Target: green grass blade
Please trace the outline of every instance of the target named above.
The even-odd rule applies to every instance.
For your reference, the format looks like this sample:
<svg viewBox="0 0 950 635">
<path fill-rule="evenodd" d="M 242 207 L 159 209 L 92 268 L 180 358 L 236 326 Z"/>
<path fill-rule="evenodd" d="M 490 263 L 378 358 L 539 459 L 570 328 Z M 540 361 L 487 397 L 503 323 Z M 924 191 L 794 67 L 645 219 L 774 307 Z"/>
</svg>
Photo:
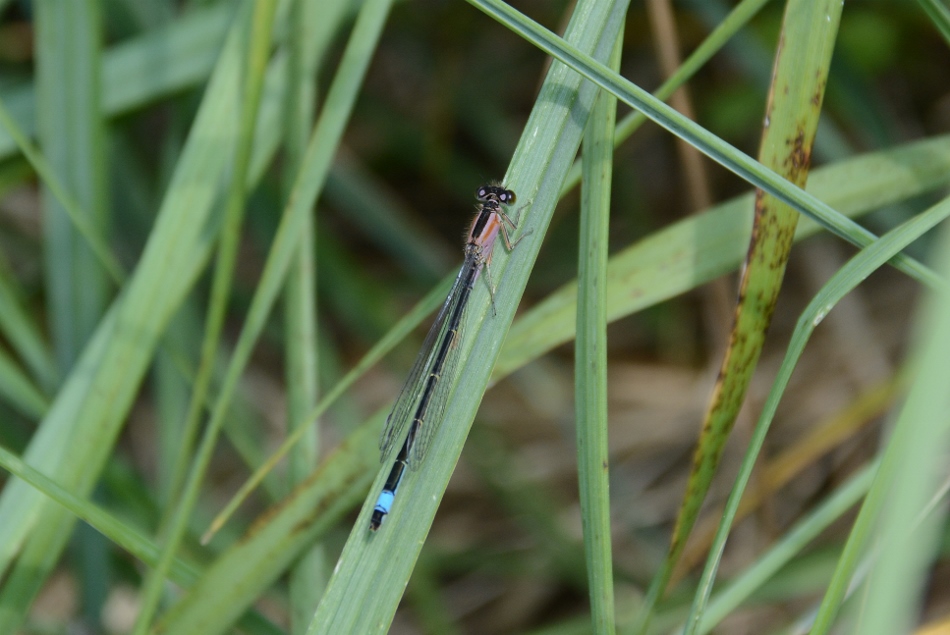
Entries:
<svg viewBox="0 0 950 635">
<path fill-rule="evenodd" d="M 793 209 L 767 193 L 756 191 L 755 218 L 749 250 L 743 268 L 733 327 L 701 428 L 702 432 L 694 457 L 686 493 L 674 527 L 668 554 L 648 592 L 644 613 L 646 620 L 654 602 L 661 598 L 702 506 L 755 370 L 780 292 L 799 217 Z M 811 156 L 842 7 L 838 0 L 816 3 L 807 0 L 790 0 L 786 5 L 779 47 L 776 54 L 759 155 L 762 164 L 776 171 L 796 185 L 804 186 L 808 178 Z"/>
<path fill-rule="evenodd" d="M 214 232 L 206 231 L 212 204 L 219 195 L 236 116 L 239 57 L 232 38 L 225 48 L 173 177 L 139 265 L 122 294 L 99 327 L 77 364 L 77 370 L 70 374 L 24 456 L 33 465 L 76 487 L 76 491 L 86 493 L 95 481 L 130 406 L 162 332 L 206 262 Z M 20 482 L 9 483 L 0 497 L 0 570 L 7 570 L 12 558 L 29 534 L 29 543 L 0 596 L 0 630 L 12 630 L 21 613 L 57 557 L 73 524 L 70 518 Z M 255 167 L 266 162 L 260 155 L 272 150 L 276 141 L 273 107 L 263 108 L 257 138 L 273 140 L 255 143 Z M 282 79 L 279 63 L 271 65 L 267 96 L 280 102 L 281 85 L 269 83 L 275 77 Z"/>
<path fill-rule="evenodd" d="M 614 599 L 610 513 L 607 396 L 607 340 L 606 290 L 616 99 L 601 90 L 597 96 L 584 134 L 582 172 L 578 275 L 577 332 L 575 351 L 575 402 L 579 489 L 593 632 L 600 634 L 615 633 Z M 619 68 L 623 39 L 622 29 L 611 57 L 611 67 Z"/>
<path fill-rule="evenodd" d="M 675 72 L 669 76 L 653 94 L 656 99 L 665 101 L 700 70 L 729 40 L 733 36 L 753 18 L 769 0 L 741 0 L 730 12 L 689 56 Z M 616 126 L 614 145 L 618 146 L 635 132 L 648 119 L 642 112 L 634 111 L 624 117 Z M 563 187 L 562 194 L 568 192 L 580 182 L 581 174 L 581 167 L 579 159 L 572 167 Z"/>
<path fill-rule="evenodd" d="M 121 278 L 120 270 L 100 238 L 111 234 L 107 192 L 108 166 L 105 150 L 105 130 L 100 101 L 100 54 L 104 36 L 98 0 L 80 0 L 64 3 L 54 0 L 41 0 L 35 3 L 37 114 L 37 138 L 43 152 L 58 183 L 54 190 L 45 184 L 42 193 L 44 286 L 52 345 L 59 372 L 64 375 L 72 368 L 105 311 L 112 291 L 109 276 Z M 77 572 L 83 614 L 94 616 L 100 614 L 108 593 L 104 581 L 112 577 L 111 564 L 105 556 L 107 545 L 100 535 L 83 529 L 76 534 Z M 90 228 L 84 236 L 74 225 L 79 218 Z M 59 199 L 68 192 L 70 202 Z"/>
<path fill-rule="evenodd" d="M 907 421 L 903 415 L 909 410 L 906 404 L 898 425 L 888 442 L 880 468 L 870 491 L 852 528 L 838 564 L 819 607 L 812 633 L 819 635 L 830 631 L 851 584 L 859 558 L 863 554 L 888 497 L 893 495 L 894 483 L 905 462 L 917 463 L 918 458 L 907 455 L 907 444 L 915 435 L 910 429 L 919 424 L 921 420 Z M 930 399 L 934 397 L 944 398 L 946 393 L 938 390 L 933 396 L 917 392 L 914 407 L 932 407 L 933 403 Z M 923 424 L 927 429 L 926 434 L 935 431 L 929 424 L 938 425 L 943 417 L 942 413 Z M 923 390 L 920 386 L 925 385 L 929 378 L 918 378 L 910 392 Z M 929 452 L 924 451 L 923 459 L 929 458 Z M 932 350 L 941 351 L 940 346 L 934 346 Z M 884 522 L 894 522 L 893 518 Z M 911 522 L 906 517 L 903 521 Z M 905 557 L 905 551 L 900 556 Z M 945 303 L 945 298 L 940 299 Z"/>
<path fill-rule="evenodd" d="M 0 632 L 60 630 L 81 620 L 93 630 L 132 631 L 88 598 L 91 590 L 141 594 L 145 578 L 161 557 L 162 507 L 168 503 L 188 402 L 198 370 L 213 258 L 231 182 L 245 181 L 248 210 L 226 323 L 235 337 L 225 337 L 203 406 L 227 437 L 216 439 L 212 460 L 184 534 L 164 577 L 154 573 L 147 586 L 164 590 L 154 634 L 281 633 L 249 607 L 260 606 L 295 635 L 330 613 L 328 632 L 375 632 L 412 623 L 427 632 L 590 632 L 594 614 L 627 633 L 665 544 L 684 456 L 683 415 L 702 415 L 692 398 L 712 323 L 691 310 L 705 299 L 693 289 L 740 266 L 749 242 L 753 197 L 677 223 L 685 199 L 668 150 L 684 142 L 654 129 L 616 151 L 609 258 L 602 289 L 611 326 L 610 417 L 637 425 L 610 429 L 613 574 L 588 575 L 578 519 L 592 526 L 591 494 L 578 506 L 564 346 L 504 382 L 468 428 L 485 386 L 575 336 L 580 305 L 573 270 L 579 193 L 558 197 L 581 175 L 578 148 L 600 87 L 465 2 L 442 5 L 434 12 L 394 3 L 379 45 L 363 52 L 371 67 L 358 84 L 342 142 L 327 140 L 328 159 L 305 157 L 314 121 L 295 115 L 298 97 L 320 108 L 363 0 L 281 0 L 247 175 L 232 177 L 240 133 L 247 44 L 235 41 L 261 0 L 109 0 L 99 70 L 81 69 L 57 88 L 98 75 L 98 123 L 107 127 L 106 165 L 113 226 L 85 232 L 117 255 L 115 301 L 96 323 L 73 371 L 54 369 L 49 342 L 51 288 L 44 279 L 40 188 L 57 189 L 80 222 L 88 211 L 37 134 L 36 113 L 45 107 L 34 55 L 47 46 L 25 2 L 7 4 L 0 23 L 0 96 L 26 141 L 18 146 L 0 124 L 0 247 L 8 273 L 0 282 L 0 439 L 24 458 L 0 457 L 11 470 L 0 498 Z M 848 483 L 848 467 L 874 466 L 879 423 L 909 382 L 900 369 L 910 288 L 884 270 L 841 301 L 803 355 L 787 389 L 773 426 L 783 447 L 731 524 L 782 492 L 776 518 L 749 516 L 740 529 L 763 532 L 775 550 L 736 550 L 728 585 L 721 571 L 707 605 L 698 604 L 699 630 L 719 631 L 749 614 L 757 633 L 806 624 L 840 557 L 822 617 L 859 617 L 876 553 L 867 546 L 888 506 L 867 475 Z M 896 12 L 868 6 L 844 15 L 813 159 L 828 162 L 920 134 L 925 141 L 835 164 L 810 176 L 807 192 L 880 235 L 942 198 L 950 181 L 950 139 L 933 134 L 940 76 L 941 12 L 922 0 Z M 476 181 L 502 176 L 523 133 L 504 183 L 519 193 L 518 249 L 497 248 L 490 273 L 498 291 L 493 312 L 484 278 L 475 288 L 460 352 L 463 376 L 422 472 L 410 474 L 382 531 L 369 541 L 359 506 L 378 494 L 378 432 L 401 368 L 412 362 L 410 341 L 352 383 L 405 333 L 445 297 L 437 282 L 461 259 L 458 238 Z M 684 51 L 696 51 L 658 95 L 692 76 L 699 99 L 696 117 L 727 159 L 743 167 L 720 140 L 746 150 L 759 130 L 783 4 L 715 0 L 677 4 Z M 567 41 L 608 60 L 607 31 L 626 23 L 623 69 L 643 87 L 659 84 L 640 14 L 608 0 L 581 0 Z M 857 250 L 825 235 L 799 246 L 808 257 L 789 270 L 788 303 L 812 297 Z M 209 545 L 195 539 L 238 478 L 276 460 L 268 454 L 286 437 L 294 453 L 267 476 L 265 486 Z M 277 225 L 307 204 L 319 199 L 317 251 L 321 329 L 313 328 L 312 266 L 301 250 L 311 207 L 291 231 Z M 698 577 L 682 576 L 653 621 L 656 633 L 682 628 Z M 704 561 L 722 512 L 716 504 L 680 560 L 679 574 Z M 303 561 L 313 546 L 344 556 L 322 606 L 317 599 L 332 571 Z M 98 579 L 81 562 L 89 529 L 88 519 L 102 532 Z M 649 118 L 620 104 L 614 145 Z M 845 549 L 850 513 L 815 537 L 866 491 L 871 492 Z M 552 4 L 526 13 L 560 35 L 566 23 Z M 731 197 L 744 182 L 712 165 L 713 190 Z M 65 579 L 75 599 L 48 613 L 46 599 Z M 883 75 L 907 84 L 899 103 L 875 81 Z M 775 314 L 780 357 L 794 324 Z M 536 86 L 537 69 L 550 60 L 557 81 Z M 901 252 L 918 258 L 937 238 L 929 235 Z M 403 320 L 404 307 L 436 285 L 417 312 Z M 796 240 L 821 229 L 808 217 L 800 220 Z M 52 106 L 65 116 L 88 118 L 90 108 Z M 670 426 L 650 428 L 654 413 L 675 417 Z M 599 459 L 585 452 L 584 475 L 593 475 Z M 641 96 L 608 73 L 630 102 Z M 913 582 L 889 598 L 906 604 Z M 303 1 L 311 17 L 284 11 Z M 316 468 L 309 439 L 321 434 Z M 18 148 L 31 146 L 38 174 Z M 303 197 L 291 197 L 285 186 L 299 181 Z M 320 367 L 306 349 L 317 337 Z M 819 424 L 784 446 L 817 416 Z M 361 352 L 372 351 L 341 381 Z M 304 96 L 316 79 L 321 95 Z M 606 566 L 611 552 L 593 548 Z"/>
<path fill-rule="evenodd" d="M 696 219 L 688 219 L 670 227 L 614 256 L 610 261 L 608 283 L 608 316 L 611 321 L 653 305 L 698 286 L 710 278 L 736 268 L 744 255 L 749 236 L 751 217 L 751 194 L 718 207 Z M 858 214 L 932 189 L 946 183 L 950 169 L 950 139 L 938 138 L 883 152 L 873 153 L 816 170 L 809 180 L 809 189 L 849 213 Z M 572 283 L 516 321 L 509 334 L 493 377 L 495 381 L 573 336 L 576 310 L 576 284 Z M 313 422 L 349 387 L 440 304 L 454 276 L 450 275 L 438 285 L 382 339 L 364 357 L 323 399 L 307 419 Z M 216 529 L 267 471 L 279 462 L 303 431 L 292 434 L 247 483 L 214 523 Z M 812 235 L 820 228 L 807 220 L 799 228 L 798 237 Z M 351 479 L 360 477 L 360 464 L 347 467 Z M 375 441 L 370 434 L 366 440 L 375 454 Z M 262 580 L 259 592 L 267 585 Z M 252 570 L 259 565 L 247 563 Z"/>
<path fill-rule="evenodd" d="M 357 159 L 347 152 L 341 152 L 332 168 L 326 187 L 326 199 L 336 207 L 342 207 L 352 222 L 359 225 L 364 233 L 408 270 L 429 281 L 438 280 L 450 267 L 458 262 L 458 253 L 448 249 L 430 227 L 418 222 L 400 201 L 365 169 L 358 164 Z"/>
<path fill-rule="evenodd" d="M 327 458 L 322 465 L 277 506 L 268 512 L 263 520 L 242 540 L 235 543 L 215 561 L 188 594 L 173 606 L 156 624 L 156 632 L 172 635 L 214 635 L 228 632 L 235 619 L 258 599 L 263 591 L 282 575 L 307 547 L 333 527 L 362 499 L 378 464 L 377 437 L 386 412 L 379 412 L 347 437 Z"/>
<path fill-rule="evenodd" d="M 97 2 L 84 0 L 63 4 L 55 0 L 42 0 L 36 4 L 37 50 L 38 138 L 51 167 L 63 189 L 69 192 L 83 217 L 97 238 L 104 235 L 107 226 L 106 181 L 103 123 L 99 101 L 99 51 L 102 36 Z M 68 213 L 56 199 L 58 194 L 45 190 L 43 201 L 46 288 L 50 308 L 52 341 L 60 372 L 64 373 L 71 367 L 102 314 L 107 301 L 108 281 L 82 237 L 76 233 Z M 105 267 L 111 266 L 113 261 L 105 260 Z"/>
<path fill-rule="evenodd" d="M 224 222 L 220 239 L 203 339 L 200 363 L 189 406 L 181 454 L 185 459 L 190 458 L 194 436 L 211 381 L 227 303 L 230 295 L 244 210 L 249 168 L 264 79 L 271 47 L 271 35 L 277 6 L 276 2 L 255 3 L 248 24 L 246 38 L 247 57 L 243 70 L 243 90 L 237 140 L 229 183 Z M 170 515 L 170 527 L 166 534 L 159 561 L 146 578 L 141 597 L 139 611 L 133 631 L 134 635 L 145 635 L 159 602 L 168 570 L 184 535 L 189 518 L 197 501 L 201 484 L 217 438 L 218 428 L 208 425 L 180 498 L 176 481 L 172 481 L 170 501 L 174 501 L 174 508 L 167 510 Z"/>
<path fill-rule="evenodd" d="M 101 92 L 100 104 L 104 117 L 114 117 L 206 80 L 220 55 L 223 40 L 234 14 L 233 4 L 225 3 L 194 10 L 164 28 L 155 30 L 109 48 L 101 56 Z M 36 133 L 36 94 L 32 86 L 10 90 L 5 98 L 13 119 L 28 138 Z M 16 154 L 18 144 L 8 131 L 0 128 L 0 160 Z"/>
<path fill-rule="evenodd" d="M 320 537 L 348 507 L 335 499 L 342 496 L 352 504 L 364 497 L 369 477 L 378 468 L 377 437 L 383 414 L 360 427 L 345 443 L 347 450 L 333 459 L 334 467 L 322 466 L 321 473 L 333 473 L 336 485 L 318 494 L 309 488 L 322 488 L 320 480 L 309 480 L 304 492 L 264 514 L 253 532 L 210 569 L 198 588 L 163 620 L 169 634 L 187 626 L 221 633 L 240 608 L 248 606 L 280 576 L 310 542 Z M 809 186 L 851 213 L 859 213 L 893 201 L 927 191 L 946 182 L 950 166 L 950 144 L 947 139 L 935 139 L 880 153 L 874 153 L 814 171 Z M 722 214 L 709 212 L 705 222 L 689 226 L 688 239 L 670 249 L 685 252 L 686 262 L 667 269 L 660 258 L 656 266 L 623 267 L 624 274 L 611 277 L 608 302 L 621 297 L 625 303 L 647 291 L 645 304 L 639 304 L 631 311 L 654 305 L 667 297 L 665 289 L 672 286 L 672 295 L 701 284 L 710 271 L 724 271 L 737 266 L 745 252 L 751 217 L 749 197 L 722 208 L 736 217 L 735 223 L 725 222 Z M 454 275 L 445 279 L 353 368 L 343 381 L 329 391 L 309 418 L 313 422 L 338 396 L 440 304 Z M 525 351 L 524 338 L 536 343 L 535 329 L 512 329 L 504 347 Z M 713 240 L 706 249 L 695 251 L 697 239 L 718 236 L 713 230 L 724 223 L 735 227 L 726 230 L 730 240 Z M 642 251 L 653 239 L 649 238 L 627 251 L 639 253 L 637 262 L 657 261 L 654 250 Z M 820 228 L 807 221 L 799 229 L 799 235 L 812 235 Z M 572 300 L 565 319 L 573 329 L 576 309 Z M 301 432 L 297 431 L 280 448 L 284 454 Z M 734 245 L 725 251 L 724 261 L 711 246 Z M 328 506 L 335 510 L 332 521 L 323 515 Z M 628 257 L 621 254 L 612 258 L 611 266 Z M 237 579 L 248 581 L 238 588 L 228 582 Z M 550 341 L 538 345 L 543 351 L 556 344 Z M 270 466 L 280 460 L 281 452 L 270 458 Z M 508 286 L 501 283 L 498 294 L 505 292 Z M 668 230 L 663 230 L 656 235 L 661 238 Z"/>
<path fill-rule="evenodd" d="M 158 545 L 135 529 L 127 521 L 117 517 L 93 503 L 76 495 L 31 467 L 14 454 L 0 445 L 0 467 L 26 482 L 90 525 L 116 545 L 123 549 L 145 564 L 153 566 L 157 563 L 160 552 Z M 169 570 L 170 579 L 185 588 L 192 586 L 202 575 L 200 566 L 177 557 Z M 241 617 L 239 623 L 251 633 L 280 633 L 279 629 L 271 625 L 269 630 L 262 630 L 263 618 L 250 614 Z"/>
<path fill-rule="evenodd" d="M 0 349 L 0 396 L 13 407 L 32 420 L 40 420 L 50 406 L 48 400 L 43 394 L 20 369 L 13 359 L 8 356 L 4 350 Z"/>
<path fill-rule="evenodd" d="M 294 447 L 288 462 L 288 491 L 303 482 L 317 468 L 320 446 L 317 425 L 311 425 L 306 417 L 318 401 L 318 356 L 315 235 L 316 223 L 313 215 L 307 215 L 298 241 L 297 252 L 288 274 L 284 301 L 285 339 L 284 343 L 288 432 L 302 428 L 306 430 L 303 440 Z M 328 11 L 327 3 L 293 0 L 290 7 L 288 44 L 289 52 L 287 96 L 285 102 L 285 123 L 283 139 L 286 164 L 284 206 L 288 205 L 295 175 L 300 171 L 306 153 L 306 140 L 314 122 L 314 106 L 316 89 L 315 70 L 316 59 L 307 53 L 310 40 L 307 25 L 320 22 L 318 15 L 340 16 L 344 2 L 333 2 L 338 11 Z M 324 544 L 315 543 L 296 563 L 290 571 L 288 585 L 292 635 L 303 635 L 330 575 Z M 338 24 L 332 23 L 328 30 L 335 31 Z"/>
<path fill-rule="evenodd" d="M 45 186 L 56 199 L 71 223 L 94 253 L 102 267 L 107 271 L 115 282 L 122 282 L 125 274 L 102 237 L 100 229 L 96 227 L 82 205 L 68 190 L 53 168 L 18 127 L 4 104 L 0 99 L 0 128 L 8 132 L 42 180 Z"/>
<path fill-rule="evenodd" d="M 325 182 L 330 162 L 336 150 L 366 72 L 371 54 L 375 49 L 390 7 L 390 0 L 380 0 L 366 3 L 361 10 L 333 82 L 330 87 L 325 105 L 312 136 L 275 238 L 256 293 L 227 371 L 223 386 L 213 410 L 199 454 L 200 462 L 206 462 L 213 449 L 213 436 L 223 423 L 230 401 L 255 342 L 278 295 L 299 243 L 300 231 L 316 198 Z M 197 495 L 198 478 L 190 479 L 189 495 L 193 500 Z M 187 632 L 188 624 L 176 626 L 175 632 Z"/>
<path fill-rule="evenodd" d="M 306 428 L 314 424 L 352 385 L 417 327 L 423 320 L 440 306 L 449 290 L 455 276 L 451 275 L 438 284 L 408 313 L 389 330 L 363 357 L 323 398 L 306 416 L 307 424 L 297 428 L 260 466 L 235 494 L 213 520 L 201 541 L 208 542 L 213 536 L 227 521 L 237 508 L 268 474 L 307 433 Z"/>
<path fill-rule="evenodd" d="M 751 234 L 753 193 L 719 204 L 702 214 L 676 222 L 613 255 L 608 265 L 607 314 L 612 321 L 679 295 L 737 268 L 746 255 Z M 870 153 L 814 170 L 809 178 L 808 192 L 850 216 L 857 216 L 929 191 L 948 183 L 950 168 L 950 137 L 938 137 L 879 152 Z M 544 353 L 572 339 L 576 331 L 577 284 L 571 281 L 525 313 L 513 324 L 505 347 L 494 370 L 493 381 L 497 381 Z M 809 219 L 803 219 L 796 233 L 796 241 L 815 234 L 821 228 Z"/>
<path fill-rule="evenodd" d="M 793 561 L 819 536 L 842 517 L 865 496 L 872 484 L 879 463 L 875 462 L 863 468 L 829 496 L 820 505 L 783 534 L 780 541 L 759 557 L 755 563 L 716 593 L 702 612 L 702 619 L 696 632 L 709 633 L 725 618 L 741 606 L 744 601 L 757 591 L 783 567 Z"/>
<path fill-rule="evenodd" d="M 928 592 L 930 570 L 941 557 L 941 544 L 946 532 L 946 455 L 950 442 L 950 392 L 946 364 L 950 351 L 950 294 L 944 289 L 926 297 L 918 318 L 914 356 L 916 375 L 887 445 L 887 461 L 893 456 L 897 465 L 890 481 L 874 483 L 883 489 L 884 500 L 880 516 L 876 521 L 876 538 L 867 590 L 867 601 L 860 607 L 856 622 L 856 631 L 873 635 L 913 631 L 920 619 L 921 606 Z M 944 275 L 950 275 L 950 231 L 944 227 L 933 249 L 939 269 Z"/>
<path fill-rule="evenodd" d="M 478 284 L 472 298 L 460 363 L 462 369 L 457 386 L 465 386 L 450 397 L 442 426 L 421 468 L 404 479 L 396 505 L 381 530 L 372 536 L 367 528 L 376 493 L 389 468 L 384 465 L 354 527 L 327 590 L 314 617 L 309 633 L 386 632 L 441 497 L 458 457 L 519 298 L 566 176 L 577 150 L 595 89 L 562 65 L 553 64 L 504 182 L 518 193 L 521 200 L 529 202 L 523 225 L 524 239 L 511 254 L 496 248 L 491 267 L 498 287 L 494 297 L 498 315 L 492 316 L 487 291 Z M 625 3 L 580 2 L 576 8 L 565 38 L 605 60 L 612 48 L 626 8 Z"/>
<path fill-rule="evenodd" d="M 238 380 L 280 290 L 294 254 L 301 228 L 327 177 L 330 163 L 337 148 L 361 83 L 390 6 L 388 0 L 378 0 L 371 5 L 363 7 L 332 85 L 307 149 L 301 170 L 297 176 L 288 206 L 285 210 L 246 320 L 227 371 L 223 386 L 209 423 L 210 428 L 218 428 L 227 412 L 227 405 L 237 385 Z M 302 428 L 292 435 L 295 441 L 304 433 Z M 284 443 L 288 449 L 293 443 Z"/>
<path fill-rule="evenodd" d="M 939 0 L 918 0 L 920 5 L 931 19 L 945 40 L 950 44 L 950 10 Z"/>
<path fill-rule="evenodd" d="M 707 563 L 691 613 L 686 633 L 695 633 L 700 623 L 731 525 L 759 454 L 764 444 L 766 435 L 783 393 L 813 331 L 842 298 L 886 262 L 950 215 L 950 198 L 915 217 L 885 235 L 874 244 L 866 248 L 840 269 L 815 297 L 799 318 L 784 359 L 756 426 L 734 487 L 727 502 L 718 533 L 710 551 L 712 555 Z"/>
<path fill-rule="evenodd" d="M 805 215 L 811 217 L 836 235 L 860 247 L 867 246 L 876 236 L 791 183 L 674 110 L 631 82 L 609 70 L 606 66 L 556 36 L 548 30 L 498 0 L 468 0 L 475 6 L 539 48 L 575 70 L 628 105 L 641 111 L 651 120 L 670 132 L 683 139 L 740 177 Z M 941 282 L 934 272 L 911 258 L 900 256 L 892 264 L 911 277 L 934 287 L 939 287 Z"/>
<path fill-rule="evenodd" d="M 44 391 L 51 393 L 58 380 L 58 375 L 52 355 L 39 328 L 30 318 L 28 310 L 23 304 L 20 294 L 6 267 L 0 264 L 0 332 L 11 348 L 22 360 L 34 379 Z"/>
</svg>

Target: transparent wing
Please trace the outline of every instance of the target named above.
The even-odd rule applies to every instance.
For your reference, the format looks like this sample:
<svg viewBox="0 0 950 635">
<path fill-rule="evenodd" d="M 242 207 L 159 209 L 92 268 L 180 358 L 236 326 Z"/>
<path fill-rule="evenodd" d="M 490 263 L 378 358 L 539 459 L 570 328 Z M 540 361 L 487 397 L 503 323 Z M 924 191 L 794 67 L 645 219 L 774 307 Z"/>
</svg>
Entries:
<svg viewBox="0 0 950 635">
<path fill-rule="evenodd" d="M 430 444 L 442 422 L 448 398 L 457 377 L 464 323 L 464 308 L 472 286 L 463 286 L 459 291 L 457 300 L 454 304 L 450 317 L 458 310 L 455 332 L 448 344 L 448 349 L 441 369 L 433 368 L 433 372 L 438 373 L 438 379 L 433 388 L 432 394 L 425 410 L 423 423 L 409 451 L 408 467 L 414 470 L 420 466 L 428 450 Z M 447 331 L 451 326 L 452 319 L 447 319 Z"/>
<path fill-rule="evenodd" d="M 447 328 L 447 324 L 458 302 L 465 268 L 464 264 L 427 335 L 406 381 L 390 413 L 380 438 L 381 461 L 385 461 L 395 447 L 398 447 L 408 424 L 412 419 L 418 403 L 424 391 L 426 383 L 436 356 L 436 345 Z"/>
</svg>

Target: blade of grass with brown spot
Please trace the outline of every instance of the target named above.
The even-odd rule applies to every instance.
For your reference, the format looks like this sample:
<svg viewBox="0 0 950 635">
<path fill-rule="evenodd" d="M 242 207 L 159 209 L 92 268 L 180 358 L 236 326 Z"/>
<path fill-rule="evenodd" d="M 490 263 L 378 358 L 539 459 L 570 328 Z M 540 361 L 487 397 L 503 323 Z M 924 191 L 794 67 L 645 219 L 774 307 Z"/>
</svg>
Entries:
<svg viewBox="0 0 950 635">
<path fill-rule="evenodd" d="M 798 212 L 760 189 L 756 194 L 753 230 L 741 281 L 733 328 L 703 424 L 685 497 L 680 509 L 667 556 L 650 587 L 642 616 L 644 629 L 653 605 L 662 595 L 693 527 L 744 399 L 770 324 L 794 238 L 799 216 Z M 816 132 L 842 5 L 836 0 L 816 2 L 789 0 L 780 35 L 764 122 L 759 161 L 799 187 L 807 181 L 812 146 Z"/>
</svg>

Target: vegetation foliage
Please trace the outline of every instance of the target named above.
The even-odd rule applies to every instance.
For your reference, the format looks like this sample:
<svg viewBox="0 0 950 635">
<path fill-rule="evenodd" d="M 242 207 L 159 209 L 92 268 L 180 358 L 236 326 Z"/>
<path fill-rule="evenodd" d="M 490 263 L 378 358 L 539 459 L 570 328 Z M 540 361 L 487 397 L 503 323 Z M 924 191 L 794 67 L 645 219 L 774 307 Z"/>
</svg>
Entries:
<svg viewBox="0 0 950 635">
<path fill-rule="evenodd" d="M 579 0 L 573 3 L 292 0 L 0 0 L 0 468 L 0 633 L 195 633 L 881 633 L 947 628 L 944 568 L 950 360 L 950 235 L 944 227 L 950 178 L 950 13 L 939 0 L 893 3 Z M 461 371 L 425 463 L 406 477 L 392 513 L 376 534 L 367 519 L 390 465 L 379 465 L 378 432 L 457 266 L 476 187 L 492 180 L 516 191 L 520 241 L 511 252 L 499 246 L 473 294 L 460 345 Z"/>
</svg>

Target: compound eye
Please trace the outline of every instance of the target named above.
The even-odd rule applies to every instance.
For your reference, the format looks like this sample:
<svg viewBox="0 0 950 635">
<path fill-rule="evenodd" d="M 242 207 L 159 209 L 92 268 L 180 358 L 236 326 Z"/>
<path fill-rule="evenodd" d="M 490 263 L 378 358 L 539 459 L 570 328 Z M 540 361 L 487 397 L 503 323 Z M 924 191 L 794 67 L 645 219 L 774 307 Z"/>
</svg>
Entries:
<svg viewBox="0 0 950 635">
<path fill-rule="evenodd" d="M 516 200 L 516 196 L 514 192 L 509 190 L 506 190 L 501 194 L 500 199 L 504 204 L 513 204 Z"/>
<path fill-rule="evenodd" d="M 476 198 L 483 201 L 487 199 L 488 193 L 488 186 L 480 186 L 476 192 Z"/>
</svg>

